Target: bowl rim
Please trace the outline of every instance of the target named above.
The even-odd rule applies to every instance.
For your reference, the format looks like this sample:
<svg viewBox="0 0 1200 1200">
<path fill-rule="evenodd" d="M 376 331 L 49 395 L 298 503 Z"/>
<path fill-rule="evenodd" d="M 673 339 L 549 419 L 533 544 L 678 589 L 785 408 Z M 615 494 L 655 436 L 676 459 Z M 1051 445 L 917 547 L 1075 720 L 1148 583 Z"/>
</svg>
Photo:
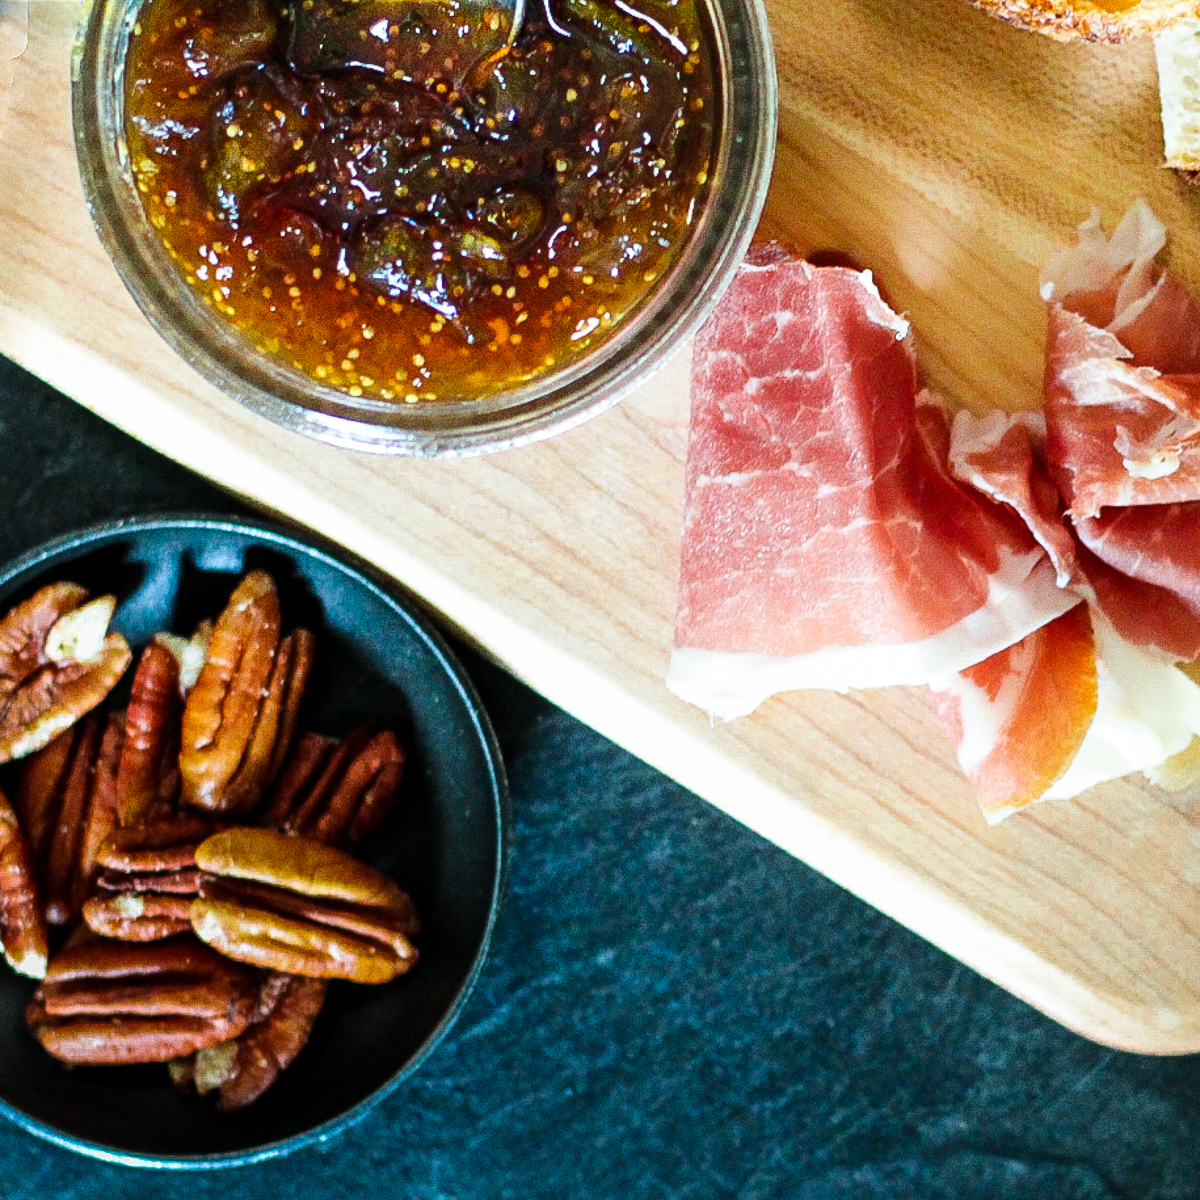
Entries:
<svg viewBox="0 0 1200 1200">
<path fill-rule="evenodd" d="M 295 529 L 273 520 L 207 511 L 150 513 L 98 521 L 51 538 L 0 565 L 0 603 L 29 583 L 64 554 L 100 547 L 130 535 L 171 529 L 214 530 L 312 558 L 364 588 L 395 611 L 447 675 L 462 701 L 486 765 L 491 818 L 496 832 L 495 867 L 486 920 L 472 964 L 449 1007 L 411 1058 L 380 1086 L 345 1111 L 311 1128 L 253 1148 L 209 1154 L 167 1156 L 121 1150 L 59 1129 L 0 1097 L 0 1117 L 45 1141 L 94 1159 L 123 1166 L 181 1171 L 208 1170 L 244 1166 L 286 1156 L 305 1147 L 332 1140 L 365 1118 L 429 1059 L 466 1007 L 482 974 L 507 894 L 513 840 L 511 799 L 504 762 L 492 722 L 472 680 L 432 620 L 431 613 L 382 572 L 313 531 Z"/>
<path fill-rule="evenodd" d="M 671 282 L 634 309 L 618 330 L 572 367 L 491 399 L 400 404 L 362 400 L 298 375 L 287 364 L 249 352 L 247 341 L 210 312 L 190 289 L 170 285 L 174 269 L 147 221 L 129 175 L 129 157 L 119 119 L 106 109 L 103 51 L 149 0 L 94 0 L 79 25 L 72 60 L 72 116 L 76 157 L 86 204 L 102 244 L 121 281 L 158 335 L 196 372 L 226 396 L 285 429 L 340 447 L 375 453 L 420 457 L 476 455 L 524 445 L 573 428 L 613 406 L 660 368 L 699 328 L 735 276 L 760 221 L 773 169 L 778 117 L 778 81 L 764 0 L 697 0 L 706 12 L 714 58 L 714 83 L 721 102 L 709 175 L 730 176 L 724 191 L 714 186 L 684 250 L 663 277 Z M 123 76 L 124 61 L 110 65 L 115 87 Z"/>
</svg>

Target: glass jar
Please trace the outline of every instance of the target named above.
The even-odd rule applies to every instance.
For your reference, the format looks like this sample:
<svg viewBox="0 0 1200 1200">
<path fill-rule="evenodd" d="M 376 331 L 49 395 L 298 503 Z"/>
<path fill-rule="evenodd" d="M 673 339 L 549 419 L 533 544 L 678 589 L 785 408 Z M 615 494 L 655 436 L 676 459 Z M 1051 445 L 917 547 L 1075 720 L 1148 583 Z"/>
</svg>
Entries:
<svg viewBox="0 0 1200 1200">
<path fill-rule="evenodd" d="M 187 286 L 148 218 L 135 185 L 125 133 L 125 65 L 130 39 L 145 0 L 96 0 L 81 30 L 75 54 L 73 99 L 75 140 L 86 200 L 102 241 L 121 278 L 155 329 L 194 369 L 229 396 L 283 427 L 332 444 L 373 452 L 421 456 L 475 454 L 523 444 L 573 426 L 611 406 L 650 375 L 696 330 L 730 281 L 748 248 L 765 200 L 774 155 L 777 91 L 768 27 L 761 0 L 700 0 L 709 32 L 716 107 L 713 149 L 700 211 L 693 217 L 687 244 L 604 341 L 526 381 L 489 394 L 403 403 L 350 395 L 261 350 Z"/>
</svg>

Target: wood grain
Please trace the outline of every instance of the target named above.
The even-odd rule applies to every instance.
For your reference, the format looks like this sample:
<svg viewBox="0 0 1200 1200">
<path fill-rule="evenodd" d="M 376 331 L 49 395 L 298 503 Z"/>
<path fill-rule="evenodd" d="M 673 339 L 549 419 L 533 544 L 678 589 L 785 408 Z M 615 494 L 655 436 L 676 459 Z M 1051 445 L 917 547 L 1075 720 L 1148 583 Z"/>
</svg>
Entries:
<svg viewBox="0 0 1200 1200">
<path fill-rule="evenodd" d="M 70 50 L 79 8 L 59 0 L 34 0 L 0 139 L 0 350 L 144 442 L 252 500 L 332 537 L 384 569 L 547 696 L 957 957 L 1084 1035 L 1132 1050 L 1168 1053 L 1200 1050 L 1200 795 L 1165 795 L 1136 780 L 1117 783 L 989 829 L 981 819 L 923 692 L 803 693 L 776 698 L 751 717 L 717 727 L 664 690 L 676 579 L 688 403 L 686 353 L 611 412 L 548 442 L 486 458 L 454 462 L 393 461 L 324 447 L 274 428 L 215 392 L 177 359 L 145 324 L 101 251 L 79 193 L 69 123 Z M 874 268 L 897 305 L 912 317 L 926 377 L 964 406 L 1037 404 L 1044 314 L 1036 290 L 1038 265 L 1096 205 L 1109 221 L 1143 195 L 1173 229 L 1172 262 L 1195 284 L 1200 270 L 1196 196 L 1163 168 L 1151 47 L 1065 46 L 1005 27 L 957 0 L 830 0 L 821 7 L 771 0 L 781 87 L 780 144 L 763 230 L 805 249 L 837 247 Z M 772 912 L 762 920 L 803 922 L 803 912 Z"/>
</svg>

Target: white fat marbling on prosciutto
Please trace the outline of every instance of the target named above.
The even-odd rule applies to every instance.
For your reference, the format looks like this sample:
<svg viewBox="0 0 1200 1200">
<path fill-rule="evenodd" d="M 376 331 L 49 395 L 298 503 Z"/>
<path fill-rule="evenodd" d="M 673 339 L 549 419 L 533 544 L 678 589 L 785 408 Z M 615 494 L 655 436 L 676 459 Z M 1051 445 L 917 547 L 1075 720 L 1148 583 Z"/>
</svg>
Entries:
<svg viewBox="0 0 1200 1200">
<path fill-rule="evenodd" d="M 1040 551 L 1009 558 L 990 581 L 988 602 L 951 627 L 915 642 L 825 646 L 809 653 L 790 656 L 711 650 L 677 645 L 672 651 L 666 684 L 673 693 L 723 721 L 747 715 L 774 694 L 803 689 L 847 690 L 898 685 L 922 685 L 943 679 L 950 672 L 962 670 L 1015 643 L 1079 602 L 1078 597 L 1058 587 L 1053 567 Z"/>
<path fill-rule="evenodd" d="M 1111 237 L 1104 233 L 1098 209 L 1078 227 L 1076 243 L 1048 259 L 1041 272 L 1040 291 L 1044 300 L 1064 300 L 1074 295 L 1099 292 L 1118 282 L 1109 329 L 1114 332 L 1132 323 L 1150 302 L 1162 282 L 1154 267 L 1155 260 L 1167 243 L 1167 229 L 1144 200 L 1137 200 L 1127 211 Z"/>
</svg>

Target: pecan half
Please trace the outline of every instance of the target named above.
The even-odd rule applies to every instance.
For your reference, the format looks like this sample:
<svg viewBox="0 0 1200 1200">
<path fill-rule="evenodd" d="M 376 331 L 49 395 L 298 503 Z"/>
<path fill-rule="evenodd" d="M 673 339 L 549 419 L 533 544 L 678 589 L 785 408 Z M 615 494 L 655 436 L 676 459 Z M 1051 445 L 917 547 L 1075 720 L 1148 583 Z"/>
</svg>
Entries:
<svg viewBox="0 0 1200 1200">
<path fill-rule="evenodd" d="M 80 724 L 60 734 L 44 747 L 22 760 L 19 767 L 15 803 L 20 822 L 28 838 L 35 863 L 41 871 L 57 828 L 58 812 L 63 788 L 80 731 L 88 724 L 90 718 L 85 718 Z"/>
<path fill-rule="evenodd" d="M 0 944 L 9 963 L 18 973 L 37 978 L 44 976 L 48 957 L 48 934 L 32 856 L 27 840 L 20 826 L 16 812 L 5 796 L 0 792 Z"/>
<path fill-rule="evenodd" d="M 233 1111 L 249 1105 L 273 1085 L 305 1045 L 326 998 L 328 980 L 269 972 L 262 982 L 249 1026 L 238 1038 L 199 1051 L 189 1059 L 171 1063 L 172 1080 L 202 1094 L 218 1089 L 218 1110 Z"/>
<path fill-rule="evenodd" d="M 269 786 L 279 773 L 290 752 L 298 725 L 300 709 L 311 670 L 315 651 L 315 636 L 308 629 L 298 628 L 286 636 L 281 642 L 280 653 L 281 666 L 277 673 L 280 680 L 279 714 L 274 742 L 263 786 Z"/>
<path fill-rule="evenodd" d="M 130 943 L 89 936 L 77 939 L 52 959 L 25 1017 L 32 1033 L 53 1056 L 70 1063 L 103 1064 L 167 1061 L 235 1037 L 246 1028 L 252 1016 L 257 985 L 257 973 L 218 954 L 189 936 L 162 942 Z"/>
<path fill-rule="evenodd" d="M 100 754 L 103 721 L 99 714 L 92 712 L 27 763 L 18 786 L 22 819 L 27 820 L 36 857 L 42 856 L 38 862 L 47 921 L 59 926 L 73 920 L 83 899 L 79 871 L 83 835 L 89 811 L 96 765 Z"/>
<path fill-rule="evenodd" d="M 273 580 L 264 572 L 255 570 L 242 579 L 214 626 L 206 661 L 184 707 L 180 761 L 184 802 L 209 811 L 236 811 L 244 805 L 244 798 L 233 785 L 250 748 L 273 670 L 280 636 L 280 604 Z"/>
<path fill-rule="evenodd" d="M 361 727 L 340 742 L 316 733 L 306 733 L 299 739 L 268 800 L 264 815 L 265 823 L 283 831 L 310 837 L 331 844 L 357 845 L 378 828 L 393 805 L 403 776 L 405 760 L 402 748 L 393 733 Z"/>
<path fill-rule="evenodd" d="M 218 1108 L 224 1111 L 234 1111 L 251 1103 L 270 1087 L 295 1058 L 306 1043 L 324 1002 L 328 987 L 327 979 L 272 973 L 262 985 L 258 1007 L 249 1027 L 236 1041 L 236 1053 L 220 1085 Z M 200 1050 L 198 1058 L 203 1059 L 208 1051 Z"/>
<path fill-rule="evenodd" d="M 304 687 L 311 664 L 311 636 L 305 629 L 280 640 L 272 671 L 258 714 L 254 730 L 241 765 L 228 786 L 223 811 L 245 813 L 258 802 L 286 753 L 293 732 Z"/>
<path fill-rule="evenodd" d="M 266 829 L 234 828 L 215 835 L 199 846 L 195 860 L 201 869 L 200 896 L 191 906 L 192 925 L 199 937 L 230 957 L 287 973 L 325 978 L 343 978 L 365 983 L 385 982 L 411 969 L 418 955 L 410 939 L 420 928 L 413 902 L 395 883 L 348 854 L 319 842 Z"/>
<path fill-rule="evenodd" d="M 47 921 L 55 925 L 65 925 L 76 919 L 95 873 L 95 857 L 100 845 L 115 826 L 115 777 L 123 728 L 123 718 L 92 712 L 28 762 L 19 779 L 19 810 L 27 828 L 32 832 L 31 843 L 39 870 Z"/>
<path fill-rule="evenodd" d="M 167 815 L 135 825 L 125 826 L 114 831 L 105 842 L 97 859 L 101 867 L 124 872 L 165 872 L 196 867 L 195 855 L 197 847 L 221 828 L 217 821 L 203 814 L 185 812 Z"/>
<path fill-rule="evenodd" d="M 178 786 L 179 723 L 183 701 L 180 660 L 166 644 L 152 640 L 144 649 L 135 672 L 126 713 L 125 736 L 117 779 L 117 805 L 120 825 L 133 824 L 144 820 L 155 808 L 168 807 Z"/>
<path fill-rule="evenodd" d="M 96 706 L 109 694 L 131 661 L 131 651 L 123 635 L 106 632 L 116 599 L 109 595 L 84 604 L 87 592 L 76 584 L 63 583 L 46 586 L 0 619 L 0 761 L 23 757 L 38 750 Z"/>
<path fill-rule="evenodd" d="M 191 929 L 190 904 L 198 894 L 199 872 L 194 860 L 196 847 L 215 831 L 214 820 L 203 815 L 183 813 L 117 829 L 102 846 L 96 860 L 101 869 L 89 896 L 82 905 L 83 920 L 94 932 L 110 937 L 136 941 L 159 940 Z"/>
<path fill-rule="evenodd" d="M 62 616 L 83 604 L 88 594 L 85 588 L 71 582 L 59 582 L 44 587 L 0 618 L 0 698 L 6 698 L 26 678 L 46 661 L 45 647 L 50 631 Z"/>
<path fill-rule="evenodd" d="M 214 626 L 206 661 L 184 707 L 180 761 L 183 802 L 204 811 L 241 814 L 257 803 L 287 751 L 312 660 L 312 635 L 303 629 L 281 638 L 279 600 L 273 580 L 265 571 L 252 571 L 242 580 Z"/>
<path fill-rule="evenodd" d="M 79 849 L 73 877 L 73 908 L 77 912 L 96 875 L 98 866 L 97 861 L 102 845 L 119 824 L 118 793 L 117 781 L 125 730 L 125 720 L 123 714 L 110 714 L 105 725 L 92 775 L 84 824 L 79 837 Z"/>
</svg>

